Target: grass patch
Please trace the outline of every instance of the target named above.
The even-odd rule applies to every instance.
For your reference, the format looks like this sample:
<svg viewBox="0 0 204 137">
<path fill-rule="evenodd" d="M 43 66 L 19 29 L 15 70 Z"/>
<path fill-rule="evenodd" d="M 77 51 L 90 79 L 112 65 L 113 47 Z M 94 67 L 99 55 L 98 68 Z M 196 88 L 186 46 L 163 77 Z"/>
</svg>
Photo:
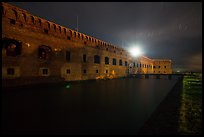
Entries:
<svg viewBox="0 0 204 137">
<path fill-rule="evenodd" d="M 179 133 L 182 135 L 201 135 L 202 133 L 202 77 L 200 77 L 200 74 L 192 75 L 189 74 L 189 75 L 184 76 L 183 82 L 182 101 L 181 101 L 182 103 L 180 112 L 179 125 Z"/>
</svg>

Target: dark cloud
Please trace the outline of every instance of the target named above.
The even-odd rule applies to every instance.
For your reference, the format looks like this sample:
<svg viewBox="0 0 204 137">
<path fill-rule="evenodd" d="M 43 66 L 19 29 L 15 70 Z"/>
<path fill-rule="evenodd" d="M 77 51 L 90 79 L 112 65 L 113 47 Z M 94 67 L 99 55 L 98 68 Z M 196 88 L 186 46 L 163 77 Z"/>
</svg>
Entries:
<svg viewBox="0 0 204 137">
<path fill-rule="evenodd" d="M 190 70 L 201 71 L 202 67 L 201 59 L 202 55 L 202 2 L 152 2 L 99 2 L 48 2 L 9 2 L 12 4 L 24 9 L 33 14 L 69 28 L 74 29 L 76 28 L 76 18 L 78 15 L 79 23 L 79 31 L 105 41 L 128 49 L 133 43 L 140 43 L 142 47 L 145 51 L 145 55 L 152 58 L 168 58 L 173 60 L 175 69 L 177 68 L 185 70 Z M 192 58 L 197 61 L 191 61 Z"/>
</svg>

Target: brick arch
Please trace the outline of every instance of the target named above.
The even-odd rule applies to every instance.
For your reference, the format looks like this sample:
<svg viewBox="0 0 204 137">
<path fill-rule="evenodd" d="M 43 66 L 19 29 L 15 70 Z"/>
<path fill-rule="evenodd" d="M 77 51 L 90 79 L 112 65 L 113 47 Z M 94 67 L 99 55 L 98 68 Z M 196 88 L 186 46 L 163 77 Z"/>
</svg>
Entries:
<svg viewBox="0 0 204 137">
<path fill-rule="evenodd" d="M 35 24 L 35 17 L 31 15 L 30 17 L 31 19 L 31 23 L 34 24 Z"/>
<path fill-rule="evenodd" d="M 70 34 L 71 38 L 73 34 L 72 30 L 69 30 Z"/>
<path fill-rule="evenodd" d="M 74 37 L 76 37 L 76 32 L 74 32 Z"/>
<path fill-rule="evenodd" d="M 78 37 L 80 40 L 80 33 L 78 33 Z"/>
<path fill-rule="evenodd" d="M 6 11 L 3 5 L 1 5 L 2 9 L 2 15 L 6 15 Z"/>
<path fill-rule="evenodd" d="M 61 33 L 62 30 L 61 26 L 57 26 L 59 27 L 59 32 Z"/>
<path fill-rule="evenodd" d="M 21 14 L 23 17 L 24 22 L 27 22 L 27 17 L 25 13 L 21 13 Z"/>
<path fill-rule="evenodd" d="M 2 41 L 2 49 L 6 49 L 6 55 L 9 56 L 15 56 L 13 57 L 20 55 L 21 55 L 22 51 L 22 42 L 19 41 L 15 39 L 5 38 L 3 38 Z"/>
<path fill-rule="evenodd" d="M 38 20 L 39 26 L 42 26 L 42 21 L 39 17 Z"/>
<path fill-rule="evenodd" d="M 46 24 L 47 23 L 48 30 L 52 29 L 51 28 L 51 26 L 49 22 L 47 20 Z"/>
<path fill-rule="evenodd" d="M 53 25 L 53 28 L 55 32 L 57 31 L 57 27 L 54 23 Z"/>
<path fill-rule="evenodd" d="M 64 34 L 66 35 L 67 31 L 65 27 L 63 30 L 64 30 Z"/>
</svg>

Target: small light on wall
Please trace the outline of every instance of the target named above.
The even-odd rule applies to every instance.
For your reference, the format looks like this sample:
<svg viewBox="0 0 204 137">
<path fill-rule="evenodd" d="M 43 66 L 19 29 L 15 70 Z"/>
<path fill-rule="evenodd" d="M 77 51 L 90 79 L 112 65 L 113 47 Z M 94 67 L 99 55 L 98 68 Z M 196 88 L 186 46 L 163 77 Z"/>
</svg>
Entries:
<svg viewBox="0 0 204 137">
<path fill-rule="evenodd" d="M 32 46 L 28 43 L 25 44 L 29 47 Z"/>
</svg>

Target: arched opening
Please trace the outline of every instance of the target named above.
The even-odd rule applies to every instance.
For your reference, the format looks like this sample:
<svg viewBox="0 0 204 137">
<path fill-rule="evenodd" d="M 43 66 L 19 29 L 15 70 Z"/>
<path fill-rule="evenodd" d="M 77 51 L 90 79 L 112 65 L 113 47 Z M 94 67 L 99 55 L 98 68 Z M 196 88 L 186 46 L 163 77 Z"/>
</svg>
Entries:
<svg viewBox="0 0 204 137">
<path fill-rule="evenodd" d="M 16 10 L 13 10 L 13 11 L 15 15 L 15 19 L 17 20 L 18 19 L 18 15 Z"/>
<path fill-rule="evenodd" d="M 56 26 L 57 25 L 53 24 L 54 28 L 55 33 L 56 31 Z"/>
<path fill-rule="evenodd" d="M 122 59 L 119 60 L 119 65 L 122 66 Z"/>
<path fill-rule="evenodd" d="M 27 19 L 26 18 L 26 14 L 24 13 L 22 13 L 22 15 L 24 19 L 25 23 Z"/>
<path fill-rule="evenodd" d="M 96 55 L 94 57 L 94 63 L 99 64 L 100 64 L 100 56 Z"/>
<path fill-rule="evenodd" d="M 66 36 L 66 28 L 64 28 L 64 32 Z"/>
<path fill-rule="evenodd" d="M 41 59 L 50 59 L 52 51 L 52 50 L 49 46 L 43 45 L 41 46 L 39 46 L 38 51 L 38 57 Z"/>
<path fill-rule="evenodd" d="M 48 28 L 49 31 L 50 29 L 50 24 L 51 23 L 47 22 Z"/>
<path fill-rule="evenodd" d="M 42 23 L 41 19 L 38 19 L 39 23 L 40 27 Z"/>
<path fill-rule="evenodd" d="M 109 57 L 105 57 L 105 64 L 109 64 Z"/>
<path fill-rule="evenodd" d="M 61 27 L 59 25 L 59 31 L 61 34 Z"/>
<path fill-rule="evenodd" d="M 2 50 L 6 50 L 6 55 L 9 56 L 15 56 L 13 57 L 20 55 L 21 55 L 22 49 L 22 43 L 14 39 L 5 38 L 3 39 L 2 40 Z"/>
<path fill-rule="evenodd" d="M 32 24 L 36 23 L 34 22 L 34 18 L 35 17 L 31 16 Z"/>
</svg>

